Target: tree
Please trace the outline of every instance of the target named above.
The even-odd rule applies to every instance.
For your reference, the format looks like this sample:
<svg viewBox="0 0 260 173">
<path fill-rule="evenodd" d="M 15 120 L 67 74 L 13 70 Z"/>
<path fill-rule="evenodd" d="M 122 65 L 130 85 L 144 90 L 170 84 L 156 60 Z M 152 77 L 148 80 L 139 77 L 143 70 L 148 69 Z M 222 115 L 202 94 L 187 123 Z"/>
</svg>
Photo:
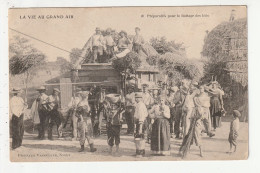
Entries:
<svg viewBox="0 0 260 173">
<path fill-rule="evenodd" d="M 60 73 L 63 74 L 70 71 L 72 67 L 72 64 L 63 57 L 57 57 L 56 62 L 57 66 L 60 66 Z"/>
<path fill-rule="evenodd" d="M 28 83 L 33 75 L 35 75 L 36 71 L 36 69 L 43 65 L 45 62 L 46 56 L 41 52 L 29 44 L 29 40 L 26 39 L 18 36 L 15 36 L 13 40 L 12 39 L 9 48 L 10 57 L 9 62 L 9 71 L 11 75 L 22 75 L 23 77 L 24 84 L 25 88 L 25 96 L 26 98 L 27 94 Z"/>
</svg>

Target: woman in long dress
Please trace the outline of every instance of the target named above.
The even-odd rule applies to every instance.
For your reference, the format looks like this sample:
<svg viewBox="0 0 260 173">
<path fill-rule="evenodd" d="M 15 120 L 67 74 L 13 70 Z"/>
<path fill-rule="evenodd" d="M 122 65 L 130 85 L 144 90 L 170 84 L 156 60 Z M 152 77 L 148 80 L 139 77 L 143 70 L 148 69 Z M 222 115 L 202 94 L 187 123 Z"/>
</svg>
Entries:
<svg viewBox="0 0 260 173">
<path fill-rule="evenodd" d="M 218 88 L 217 86 L 217 82 L 213 82 L 212 84 L 212 88 L 209 92 L 211 93 L 210 110 L 211 115 L 212 125 L 215 131 L 218 127 L 222 126 L 221 125 L 221 119 L 222 113 L 221 115 L 222 110 L 224 110 L 223 104 L 223 100 L 222 95 L 223 97 L 223 91 Z"/>
<path fill-rule="evenodd" d="M 168 106 L 166 105 L 165 104 L 165 98 L 161 97 L 160 99 L 160 103 L 159 104 L 154 106 L 150 112 L 151 115 L 154 115 L 154 117 L 150 117 L 155 119 L 155 120 L 152 126 L 151 143 L 151 149 L 153 152 L 153 154 L 170 155 L 170 127 L 168 119 L 170 118 L 170 110 Z"/>
</svg>

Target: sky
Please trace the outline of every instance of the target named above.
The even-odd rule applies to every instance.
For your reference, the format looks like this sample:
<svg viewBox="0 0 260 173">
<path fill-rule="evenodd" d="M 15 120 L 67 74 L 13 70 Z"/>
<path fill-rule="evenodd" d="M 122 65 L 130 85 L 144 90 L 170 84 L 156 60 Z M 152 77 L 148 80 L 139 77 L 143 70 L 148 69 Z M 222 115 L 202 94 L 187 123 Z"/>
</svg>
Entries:
<svg viewBox="0 0 260 173">
<path fill-rule="evenodd" d="M 186 49 L 188 58 L 200 58 L 206 32 L 206 30 L 210 31 L 215 27 L 221 23 L 229 20 L 232 9 L 235 9 L 236 19 L 247 17 L 247 11 L 245 6 L 201 6 L 197 7 L 131 7 L 87 8 L 39 8 L 9 9 L 9 28 L 11 28 L 69 51 L 73 48 L 82 48 L 87 41 L 95 32 L 95 28 L 98 27 L 105 29 L 109 27 L 118 31 L 124 30 L 129 34 L 134 35 L 134 27 L 141 27 L 141 33 L 147 42 L 153 37 L 158 37 L 165 36 L 168 41 L 174 40 L 179 43 L 183 42 Z M 57 57 L 63 57 L 69 60 L 69 53 L 50 46 L 27 37 L 33 46 L 43 52 L 47 57 L 47 61 L 55 61 Z M 10 39 L 19 34 L 9 29 L 9 37 Z"/>
</svg>

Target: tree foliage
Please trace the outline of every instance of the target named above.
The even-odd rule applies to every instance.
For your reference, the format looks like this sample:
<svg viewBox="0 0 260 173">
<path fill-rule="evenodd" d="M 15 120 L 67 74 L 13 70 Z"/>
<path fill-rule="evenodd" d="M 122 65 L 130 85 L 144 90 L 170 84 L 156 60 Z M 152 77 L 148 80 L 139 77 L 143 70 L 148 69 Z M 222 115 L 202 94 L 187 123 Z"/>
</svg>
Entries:
<svg viewBox="0 0 260 173">
<path fill-rule="evenodd" d="M 138 54 L 132 51 L 130 52 L 126 55 L 127 56 L 121 58 L 117 58 L 113 59 L 112 64 L 113 68 L 117 71 L 121 73 L 124 72 L 134 73 L 139 66 L 140 68 L 141 62 L 141 61 Z"/>
<path fill-rule="evenodd" d="M 35 67 L 42 65 L 45 61 L 45 55 L 31 45 L 30 45 L 28 40 L 17 36 L 17 38 L 16 36 L 11 44 L 10 43 L 9 50 L 10 54 L 9 65 L 9 69 L 11 74 L 14 75 L 22 74 Z"/>
</svg>

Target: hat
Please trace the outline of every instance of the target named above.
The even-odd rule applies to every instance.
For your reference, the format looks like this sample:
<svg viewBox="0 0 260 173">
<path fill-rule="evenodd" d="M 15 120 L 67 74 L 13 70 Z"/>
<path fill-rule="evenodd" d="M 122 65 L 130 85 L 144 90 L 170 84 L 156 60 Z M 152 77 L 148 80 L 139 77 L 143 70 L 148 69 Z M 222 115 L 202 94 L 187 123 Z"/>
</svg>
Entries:
<svg viewBox="0 0 260 173">
<path fill-rule="evenodd" d="M 149 85 L 147 84 L 143 84 L 142 87 L 145 88 L 149 87 Z"/>
<path fill-rule="evenodd" d="M 178 87 L 176 86 L 172 87 L 170 87 L 169 90 L 174 92 L 178 91 Z"/>
<path fill-rule="evenodd" d="M 109 33 L 113 31 L 112 30 L 111 28 L 107 28 L 106 31 L 107 32 Z"/>
<path fill-rule="evenodd" d="M 233 115 L 236 117 L 241 117 L 241 113 L 237 110 L 233 110 Z"/>
<path fill-rule="evenodd" d="M 55 91 L 59 93 L 60 93 L 60 90 L 58 88 L 54 88 L 53 91 Z"/>
<path fill-rule="evenodd" d="M 127 35 L 127 33 L 126 32 L 122 30 L 122 31 L 119 32 L 119 34 L 120 36 L 123 32 L 126 37 Z"/>
<path fill-rule="evenodd" d="M 193 87 L 194 86 L 198 86 L 198 82 L 192 82 Z"/>
<path fill-rule="evenodd" d="M 13 88 L 11 92 L 14 93 L 18 93 L 22 92 L 21 88 Z"/>
<path fill-rule="evenodd" d="M 45 92 L 46 88 L 43 86 L 40 87 L 36 90 L 40 91 L 44 90 Z"/>
<path fill-rule="evenodd" d="M 95 31 L 100 31 L 100 28 L 98 27 L 96 27 Z"/>
<path fill-rule="evenodd" d="M 83 96 L 88 96 L 89 92 L 90 91 L 82 91 L 81 94 Z"/>
<path fill-rule="evenodd" d="M 135 98 L 142 98 L 143 97 L 143 93 L 141 92 L 136 92 L 135 94 Z"/>
</svg>

